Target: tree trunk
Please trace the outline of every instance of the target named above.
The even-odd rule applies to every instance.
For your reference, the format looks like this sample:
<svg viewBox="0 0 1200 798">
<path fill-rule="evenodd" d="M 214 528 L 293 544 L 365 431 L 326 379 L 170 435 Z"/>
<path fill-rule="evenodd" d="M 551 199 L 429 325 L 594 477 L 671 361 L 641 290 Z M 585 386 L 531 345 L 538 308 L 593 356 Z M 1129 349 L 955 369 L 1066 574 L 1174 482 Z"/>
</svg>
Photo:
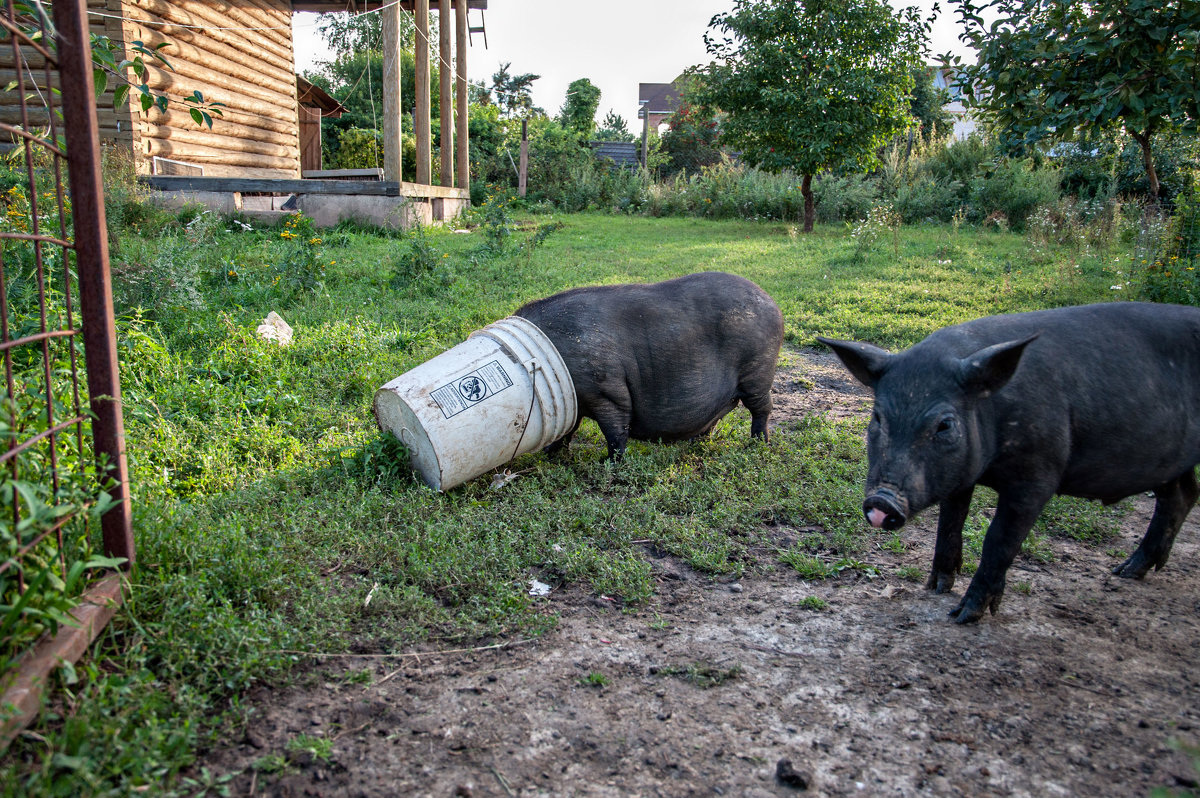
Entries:
<svg viewBox="0 0 1200 798">
<path fill-rule="evenodd" d="M 1141 148 L 1144 169 L 1149 183 L 1150 207 L 1158 207 L 1160 185 L 1154 164 L 1151 146 L 1152 132 L 1149 128 L 1146 132 L 1140 133 L 1133 131 L 1128 131 Z"/>
<path fill-rule="evenodd" d="M 813 231 L 815 216 L 815 203 L 813 194 L 811 188 L 812 174 L 804 174 L 802 180 L 802 194 L 804 202 L 804 221 L 803 232 L 810 233 Z"/>
</svg>

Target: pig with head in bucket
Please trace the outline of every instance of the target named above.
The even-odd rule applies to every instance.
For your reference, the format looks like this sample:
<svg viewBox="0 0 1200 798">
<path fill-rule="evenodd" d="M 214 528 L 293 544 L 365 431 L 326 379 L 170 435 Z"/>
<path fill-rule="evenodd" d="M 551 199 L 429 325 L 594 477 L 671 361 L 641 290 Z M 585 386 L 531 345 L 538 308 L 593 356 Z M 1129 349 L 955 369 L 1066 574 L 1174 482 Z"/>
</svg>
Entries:
<svg viewBox="0 0 1200 798">
<path fill-rule="evenodd" d="M 628 284 L 577 288 L 526 304 L 514 313 L 536 325 L 552 342 L 568 368 L 579 403 L 579 416 L 595 420 L 604 436 L 610 458 L 620 459 L 629 439 L 675 441 L 705 435 L 740 402 L 751 412 L 751 436 L 766 439 L 772 403 L 770 393 L 783 335 L 783 319 L 777 304 L 761 288 L 740 276 L 707 271 L 653 284 Z M 551 451 L 567 446 L 579 424 L 547 449 Z"/>
<path fill-rule="evenodd" d="M 935 552 L 927 587 L 941 593 L 951 590 L 962 563 L 962 532 L 976 484 L 998 491 L 996 514 L 985 535 L 979 567 L 952 615 L 962 624 L 978 620 L 986 610 L 997 611 L 1005 589 L 1007 571 L 1043 507 L 1055 493 L 1113 502 L 1142 491 L 1155 492 L 1155 513 L 1137 550 L 1113 570 L 1119 577 L 1138 578 L 1165 565 L 1177 533 L 1200 493 L 1194 468 L 1200 460 L 1200 307 L 1120 302 L 987 317 L 939 330 L 908 350 L 894 355 L 870 344 L 824 339 L 854 376 L 874 391 L 875 401 L 868 432 L 869 469 L 863 511 L 872 526 L 895 530 L 923 508 L 940 505 Z"/>
</svg>

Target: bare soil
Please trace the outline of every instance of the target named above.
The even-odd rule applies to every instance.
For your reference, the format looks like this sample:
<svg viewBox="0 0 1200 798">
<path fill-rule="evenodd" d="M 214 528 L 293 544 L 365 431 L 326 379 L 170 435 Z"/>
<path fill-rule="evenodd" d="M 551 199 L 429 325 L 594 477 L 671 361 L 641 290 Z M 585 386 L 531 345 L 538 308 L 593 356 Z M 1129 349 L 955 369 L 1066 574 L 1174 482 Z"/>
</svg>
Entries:
<svg viewBox="0 0 1200 798">
<path fill-rule="evenodd" d="M 647 551 L 659 583 L 652 605 L 626 612 L 614 602 L 568 586 L 541 600 L 562 619 L 555 630 L 535 640 L 512 640 L 470 651 L 413 653 L 402 658 L 345 657 L 318 664 L 294 687 L 261 689 L 249 698 L 255 712 L 244 736 L 208 753 L 203 763 L 216 773 L 243 771 L 230 785 L 234 794 L 350 796 L 660 796 L 889 795 L 1104 796 L 1145 795 L 1154 787 L 1194 788 L 1200 775 L 1169 742 L 1200 743 L 1200 512 L 1192 512 L 1166 569 L 1137 582 L 1111 576 L 1112 554 L 1066 540 L 1053 540 L 1054 562 L 1044 565 L 1020 558 L 1009 573 L 1009 590 L 1000 613 L 964 628 L 946 618 L 969 580 L 963 576 L 953 594 L 938 596 L 898 574 L 905 565 L 929 569 L 937 514 L 929 512 L 904 530 L 905 554 L 879 550 L 864 556 L 881 573 L 844 572 L 840 578 L 808 583 L 761 551 L 763 567 L 738 583 L 716 581 L 659 552 Z M 869 412 L 870 399 L 829 355 L 805 351 L 777 376 L 775 424 L 784 425 L 812 411 L 842 416 Z M 1116 546 L 1132 550 L 1148 524 L 1153 499 L 1139 497 Z M 333 739 L 329 756 L 288 752 L 287 743 L 302 734 Z M 334 676 L 361 668 L 374 674 L 371 684 L 349 683 Z M 805 531 L 778 526 L 771 531 L 785 544 Z M 828 603 L 824 609 L 806 609 L 809 596 Z"/>
</svg>

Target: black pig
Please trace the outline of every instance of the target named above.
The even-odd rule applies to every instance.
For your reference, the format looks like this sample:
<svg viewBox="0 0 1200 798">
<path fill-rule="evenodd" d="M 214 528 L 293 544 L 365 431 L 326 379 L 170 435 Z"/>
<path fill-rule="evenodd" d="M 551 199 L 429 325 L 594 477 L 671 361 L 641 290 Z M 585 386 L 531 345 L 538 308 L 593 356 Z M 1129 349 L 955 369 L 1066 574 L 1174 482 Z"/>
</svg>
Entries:
<svg viewBox="0 0 1200 798">
<path fill-rule="evenodd" d="M 771 297 L 749 280 L 720 272 L 705 272 L 653 284 L 629 284 L 577 288 L 523 305 L 515 313 L 538 326 L 556 346 L 570 372 L 579 403 L 579 416 L 594 418 L 605 438 L 610 459 L 622 458 L 629 438 L 644 440 L 683 440 L 706 434 L 740 402 L 752 413 L 751 435 L 767 439 L 771 401 L 770 392 L 783 335 L 782 314 Z M 579 424 L 547 449 L 556 450 L 568 444 Z"/>
<path fill-rule="evenodd" d="M 935 556 L 926 587 L 941 593 L 951 590 L 962 561 L 962 530 L 975 484 L 996 489 L 998 507 L 985 537 L 979 567 L 961 601 L 951 613 L 960 624 L 978 620 L 986 609 L 996 612 L 1004 592 L 1007 571 L 1038 515 L 1054 494 L 1065 494 L 1111 502 L 1151 489 L 1156 495 L 1155 513 L 1139 548 L 1113 572 L 1134 579 L 1166 564 L 1175 537 L 1200 492 L 1194 468 L 1200 460 L 1200 309 L 1184 306 L 1121 302 L 988 317 L 939 330 L 905 352 L 892 354 L 868 344 L 819 339 L 833 349 L 853 375 L 875 392 L 874 409 L 868 432 L 869 471 L 863 512 L 872 526 L 895 530 L 920 509 L 940 504 Z"/>
</svg>

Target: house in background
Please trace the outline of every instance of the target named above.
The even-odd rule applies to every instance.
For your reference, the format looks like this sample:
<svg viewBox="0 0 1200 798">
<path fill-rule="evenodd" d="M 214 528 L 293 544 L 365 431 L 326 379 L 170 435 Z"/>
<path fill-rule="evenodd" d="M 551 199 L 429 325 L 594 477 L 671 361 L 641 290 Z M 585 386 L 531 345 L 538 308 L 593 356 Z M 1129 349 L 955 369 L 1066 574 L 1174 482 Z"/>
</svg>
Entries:
<svg viewBox="0 0 1200 798">
<path fill-rule="evenodd" d="M 965 139 L 977 129 L 977 122 L 971 117 L 964 104 L 962 88 L 957 79 L 957 71 L 951 67 L 934 67 L 934 83 L 937 88 L 946 90 L 949 94 L 951 100 L 943 107 L 953 118 L 953 137 L 956 141 Z"/>
<path fill-rule="evenodd" d="M 680 96 L 679 88 L 682 84 L 682 75 L 670 83 L 639 83 L 639 108 L 637 118 L 643 120 L 648 120 L 648 126 L 653 129 L 657 129 L 663 123 L 679 108 Z"/>
</svg>

